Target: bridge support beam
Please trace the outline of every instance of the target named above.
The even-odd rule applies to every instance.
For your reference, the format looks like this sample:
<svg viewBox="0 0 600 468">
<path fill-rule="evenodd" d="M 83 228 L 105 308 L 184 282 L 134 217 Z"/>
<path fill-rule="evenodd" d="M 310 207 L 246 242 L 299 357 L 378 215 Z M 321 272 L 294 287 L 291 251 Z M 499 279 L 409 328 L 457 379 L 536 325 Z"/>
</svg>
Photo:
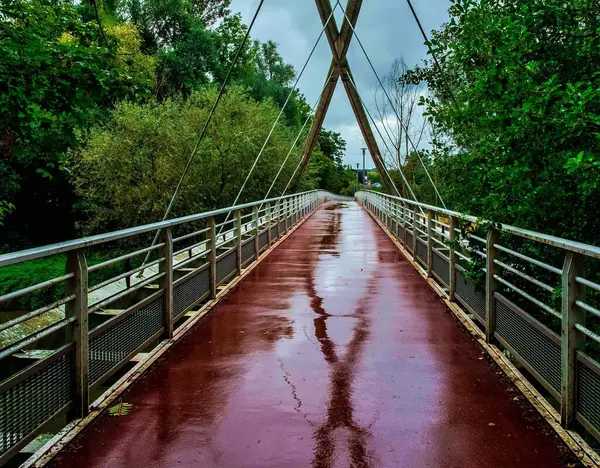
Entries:
<svg viewBox="0 0 600 468">
<path fill-rule="evenodd" d="M 333 16 L 330 0 L 315 0 L 322 23 L 326 26 L 325 31 L 333 56 L 328 75 L 327 81 L 324 88 L 304 147 L 298 172 L 295 180 L 291 186 L 293 192 L 296 188 L 306 169 L 317 139 L 322 127 L 328 109 L 339 78 L 341 78 L 347 95 L 367 146 L 386 190 L 390 193 L 394 193 L 393 189 L 394 185 L 385 168 L 384 163 L 362 102 L 357 91 L 352 83 L 355 83 L 346 56 L 362 4 L 362 0 L 349 0 L 345 9 L 347 20 L 345 16 L 340 31 Z"/>
</svg>

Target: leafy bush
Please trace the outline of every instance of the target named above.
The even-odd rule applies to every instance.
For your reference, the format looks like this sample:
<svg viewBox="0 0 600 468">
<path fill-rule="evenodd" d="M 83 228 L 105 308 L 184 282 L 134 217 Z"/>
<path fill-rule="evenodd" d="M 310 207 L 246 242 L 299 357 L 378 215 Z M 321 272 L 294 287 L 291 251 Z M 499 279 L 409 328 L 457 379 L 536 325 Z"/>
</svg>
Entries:
<svg viewBox="0 0 600 468">
<path fill-rule="evenodd" d="M 161 104 L 146 104 L 122 103 L 117 106 L 108 122 L 92 129 L 85 147 L 71 154 L 76 190 L 87 219 L 80 225 L 84 233 L 112 230 L 160 220 L 196 143 L 216 95 L 214 87 L 192 93 L 189 99 L 177 98 L 170 99 Z M 257 102 L 249 98 L 241 88 L 231 88 L 222 99 L 178 195 L 171 216 L 176 217 L 232 204 L 267 136 L 279 112 L 278 108 L 268 101 Z M 240 202 L 259 199 L 265 196 L 269 187 L 294 140 L 297 130 L 280 124 L 275 129 L 244 191 Z M 289 159 L 271 194 L 280 195 L 298 162 L 298 150 Z"/>
</svg>

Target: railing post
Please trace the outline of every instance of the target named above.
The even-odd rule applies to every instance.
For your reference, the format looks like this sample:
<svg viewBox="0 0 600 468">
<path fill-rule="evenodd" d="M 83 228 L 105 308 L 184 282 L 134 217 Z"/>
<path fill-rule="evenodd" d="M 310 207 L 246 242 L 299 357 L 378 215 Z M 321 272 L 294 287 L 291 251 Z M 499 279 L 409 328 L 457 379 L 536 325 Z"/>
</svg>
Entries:
<svg viewBox="0 0 600 468">
<path fill-rule="evenodd" d="M 277 200 L 275 209 L 276 217 L 276 234 L 278 240 L 281 236 L 280 228 L 281 216 L 281 205 L 279 200 L 278 202 Z"/>
<path fill-rule="evenodd" d="M 498 243 L 499 233 L 497 229 L 492 228 L 487 232 L 486 249 L 486 324 L 485 328 L 486 334 L 486 340 L 489 344 L 494 340 L 494 336 L 496 325 L 496 307 L 495 294 L 498 288 L 498 283 L 495 277 L 498 270 L 495 261 L 497 250 L 494 245 Z"/>
<path fill-rule="evenodd" d="M 561 390 L 561 425 L 566 428 L 572 426 L 575 418 L 576 378 L 576 370 L 577 350 L 582 350 L 586 338 L 575 328 L 577 323 L 585 326 L 585 311 L 576 305 L 576 301 L 585 301 L 585 286 L 576 281 L 576 277 L 585 278 L 585 271 L 583 263 L 583 256 L 569 251 L 566 255 L 562 273 L 562 289 L 561 362 L 562 375 Z"/>
<path fill-rule="evenodd" d="M 163 291 L 163 301 L 165 332 L 165 337 L 170 340 L 173 336 L 173 250 L 173 243 L 172 232 L 170 228 L 161 229 L 160 242 L 165 244 L 159 251 L 159 256 L 165 259 L 160 263 L 159 271 L 164 274 L 160 281 L 160 286 Z"/>
<path fill-rule="evenodd" d="M 388 229 L 389 227 L 389 208 L 388 199 L 384 197 L 383 199 L 384 219 L 384 224 Z"/>
<path fill-rule="evenodd" d="M 454 242 L 456 239 L 456 230 L 457 222 L 455 217 L 450 217 L 449 224 L 449 301 L 455 301 L 456 281 L 456 258 Z"/>
<path fill-rule="evenodd" d="M 401 242 L 405 248 L 407 245 L 407 218 L 408 220 L 407 212 L 406 203 L 402 202 L 402 212 L 403 228 L 403 232 L 404 230 Z"/>
<path fill-rule="evenodd" d="M 271 204 L 267 203 L 266 207 L 267 215 L 267 233 L 268 245 L 270 246 L 272 242 L 272 230 L 271 232 L 272 219 Z"/>
<path fill-rule="evenodd" d="M 255 205 L 253 208 L 253 217 L 255 229 L 254 230 L 254 236 L 255 256 L 255 260 L 258 260 L 259 256 L 259 215 L 258 206 Z"/>
<path fill-rule="evenodd" d="M 432 276 L 432 271 L 433 249 L 433 230 L 432 213 L 429 209 L 427 212 L 427 219 L 426 217 L 427 223 L 427 276 L 430 277 Z"/>
<path fill-rule="evenodd" d="M 285 199 L 284 202 L 284 232 L 288 233 L 287 232 L 288 230 L 288 217 L 289 199 Z"/>
<path fill-rule="evenodd" d="M 416 259 L 417 253 L 416 255 L 417 241 L 418 232 L 417 227 L 417 207 L 415 206 L 412 211 L 413 215 L 412 221 L 413 223 L 413 236 L 412 245 L 413 259 Z"/>
<path fill-rule="evenodd" d="M 306 201 L 307 201 L 306 195 L 302 195 L 302 199 L 301 197 L 302 203 L 302 217 L 303 219 L 307 212 L 307 205 Z"/>
<path fill-rule="evenodd" d="M 400 236 L 400 214 L 398 210 L 399 205 L 400 207 L 400 203 L 398 200 L 394 200 L 394 219 L 396 223 L 396 231 L 394 234 L 397 240 Z"/>
<path fill-rule="evenodd" d="M 216 262 L 217 252 L 216 247 L 217 239 L 215 223 L 214 217 L 210 217 L 208 221 L 209 232 L 208 230 L 210 252 L 209 253 L 209 275 L 210 293 L 212 299 L 216 298 L 217 292 L 216 269 Z"/>
<path fill-rule="evenodd" d="M 235 230 L 237 239 L 236 240 L 236 258 L 237 274 L 239 277 L 242 273 L 242 229 L 241 214 L 240 210 L 235 210 Z"/>
<path fill-rule="evenodd" d="M 72 328 L 75 353 L 75 387 L 74 410 L 77 417 L 84 418 L 89 412 L 89 348 L 88 303 L 88 272 L 86 259 L 83 251 L 80 249 L 67 253 L 67 273 L 73 273 L 73 277 L 66 281 L 65 287 L 67 295 L 75 295 L 74 299 L 66 304 L 66 316 L 76 318 Z"/>
</svg>

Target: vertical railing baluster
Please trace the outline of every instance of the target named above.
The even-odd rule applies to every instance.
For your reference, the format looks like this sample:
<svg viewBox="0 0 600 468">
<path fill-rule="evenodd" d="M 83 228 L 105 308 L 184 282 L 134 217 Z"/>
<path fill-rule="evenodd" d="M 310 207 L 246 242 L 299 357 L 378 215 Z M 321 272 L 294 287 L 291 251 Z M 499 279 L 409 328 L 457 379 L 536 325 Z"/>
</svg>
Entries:
<svg viewBox="0 0 600 468">
<path fill-rule="evenodd" d="M 287 233 L 288 229 L 288 224 L 289 198 L 283 201 L 284 203 L 284 232 Z"/>
<path fill-rule="evenodd" d="M 255 205 L 253 208 L 253 212 L 254 232 L 254 236 L 255 256 L 255 260 L 258 260 L 259 256 L 259 215 L 258 206 Z"/>
<path fill-rule="evenodd" d="M 433 248 L 433 230 L 432 213 L 429 209 L 427 212 L 427 216 L 426 220 L 427 224 L 427 277 L 431 277 L 432 275 Z"/>
<path fill-rule="evenodd" d="M 457 221 L 455 217 L 450 217 L 449 224 L 449 301 L 455 301 L 456 281 L 456 250 L 455 246 Z"/>
<path fill-rule="evenodd" d="M 72 327 L 74 347 L 74 363 L 75 385 L 74 412 L 77 417 L 84 418 L 89 412 L 89 336 L 88 313 L 88 271 L 86 259 L 82 248 L 68 253 L 67 257 L 66 272 L 75 275 L 66 281 L 65 288 L 67 295 L 75 295 L 74 299 L 66 304 L 66 317 L 74 317 L 75 320 Z"/>
<path fill-rule="evenodd" d="M 403 230 L 403 234 L 401 242 L 406 249 L 407 246 L 407 235 L 408 227 L 407 229 L 408 223 L 407 206 L 405 202 L 402 202 L 402 210 Z"/>
<path fill-rule="evenodd" d="M 161 229 L 160 238 L 160 242 L 165 244 L 159 249 L 159 257 L 164 259 L 159 264 L 159 272 L 165 274 L 160 280 L 160 286 L 163 293 L 163 307 L 165 330 L 165 338 L 170 339 L 173 337 L 173 331 L 174 329 L 173 322 L 173 241 L 172 232 L 170 228 Z"/>
<path fill-rule="evenodd" d="M 272 232 L 271 227 L 272 223 L 272 219 L 271 204 L 267 202 L 266 206 L 267 214 L 267 233 L 268 245 L 270 246 L 272 242 Z"/>
<path fill-rule="evenodd" d="M 276 234 L 278 241 L 281 236 L 281 231 L 280 227 L 281 221 L 281 205 L 280 201 L 277 201 L 275 210 L 276 214 Z"/>
<path fill-rule="evenodd" d="M 486 340 L 489 344 L 494 340 L 494 336 L 496 325 L 496 305 L 495 294 L 498 289 L 498 282 L 495 277 L 499 271 L 495 262 L 497 251 L 496 245 L 499 239 L 499 230 L 492 228 L 487 232 L 486 247 L 486 270 L 485 274 L 486 282 L 486 323 L 485 327 L 486 333 Z"/>
<path fill-rule="evenodd" d="M 216 269 L 216 264 L 217 250 L 216 248 L 217 238 L 215 220 L 213 216 L 208 219 L 208 225 L 209 231 L 207 232 L 208 242 L 208 246 L 210 250 L 208 257 L 209 261 L 209 281 L 211 298 L 213 299 L 216 298 L 217 292 Z"/>
<path fill-rule="evenodd" d="M 400 216 L 400 203 L 398 200 L 394 199 L 393 198 L 392 202 L 394 217 L 394 235 L 397 240 L 399 238 Z"/>
<path fill-rule="evenodd" d="M 576 281 L 576 277 L 585 278 L 585 269 L 583 263 L 583 256 L 569 251 L 565 257 L 562 273 L 562 299 L 561 348 L 561 367 L 562 371 L 561 388 L 561 425 L 566 428 L 571 427 L 575 419 L 576 405 L 576 372 L 577 350 L 584 350 L 585 338 L 576 328 L 576 324 L 585 325 L 585 311 L 576 305 L 576 301 L 585 301 L 586 287 Z"/>
<path fill-rule="evenodd" d="M 242 273 L 242 225 L 241 214 L 240 210 L 235 210 L 235 224 L 236 246 L 236 258 L 237 274 L 239 277 Z"/>
<path fill-rule="evenodd" d="M 417 207 L 415 206 L 412 211 L 412 231 L 413 235 L 412 244 L 413 259 L 416 259 L 416 255 L 417 238 L 418 234 L 417 227 Z"/>
</svg>

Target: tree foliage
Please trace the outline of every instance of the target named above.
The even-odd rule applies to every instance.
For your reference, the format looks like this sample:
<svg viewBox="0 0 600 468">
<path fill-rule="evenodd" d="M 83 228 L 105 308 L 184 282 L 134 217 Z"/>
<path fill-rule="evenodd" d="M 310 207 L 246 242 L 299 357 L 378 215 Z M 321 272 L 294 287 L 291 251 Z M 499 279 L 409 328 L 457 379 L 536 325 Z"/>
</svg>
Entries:
<svg viewBox="0 0 600 468">
<path fill-rule="evenodd" d="M 0 199 L 5 207 L 9 204 L 15 209 L 10 218 L 10 233 L 3 241 L 14 242 L 26 231 L 37 241 L 34 233 L 43 232 L 46 241 L 69 234 L 61 228 L 68 224 L 73 198 L 66 176 L 65 159 L 69 148 L 77 145 L 79 131 L 101 118 L 102 109 L 111 106 L 119 99 L 141 99 L 148 95 L 152 78 L 151 63 L 137 73 L 134 54 L 129 62 L 111 52 L 103 40 L 97 24 L 81 21 L 81 11 L 70 3 L 45 0 L 1 0 L 0 8 Z M 49 234 L 45 228 L 45 221 L 39 215 L 40 210 L 55 220 L 55 230 Z M 135 31 L 130 31 L 130 38 L 135 36 Z"/>
<path fill-rule="evenodd" d="M 240 16 L 229 12 L 230 0 L 99 0 L 87 2 L 57 2 L 49 0 L 0 0 L 0 224 L 0 250 L 63 240 L 76 235 L 76 223 L 90 231 L 161 218 L 155 214 L 164 209 L 166 197 L 173 191 L 183 161 L 205 118 L 216 90 L 224 81 L 247 29 Z M 282 161 L 310 111 L 301 93 L 294 89 L 295 71 L 279 54 L 276 43 L 250 40 L 244 46 L 228 83 L 232 88 L 209 133 L 195 174 L 184 200 L 193 200 L 196 192 L 202 194 L 192 204 L 179 206 L 175 213 L 182 214 L 233 201 L 231 194 L 242 184 L 249 159 L 257 156 L 259 137 L 264 137 L 287 100 L 284 113 L 253 179 L 248 182 L 247 196 L 258 198 L 266 193 L 276 162 Z M 339 186 L 321 175 L 306 182 L 303 187 Z M 125 190 L 125 181 L 131 182 L 132 193 L 111 201 L 108 189 Z M 123 210 L 139 208 L 143 216 L 125 214 Z M 332 174 L 339 174 L 338 163 L 331 160 Z M 324 173 L 323 165 L 316 164 L 312 174 Z M 53 229 L 47 230 L 48 219 L 52 219 Z M 288 164 L 298 160 L 295 151 Z"/>
<path fill-rule="evenodd" d="M 454 0 L 450 9 L 450 21 L 440 30 L 433 33 L 431 46 L 441 60 L 451 91 L 431 63 L 415 70 L 407 77 L 415 82 L 426 79 L 432 95 L 426 100 L 428 118 L 447 139 L 436 142 L 433 153 L 438 171 L 442 175 L 441 188 L 449 206 L 462 211 L 469 211 L 488 218 L 554 234 L 595 243 L 600 231 L 600 221 L 593 215 L 598 209 L 600 182 L 600 75 L 598 65 L 600 58 L 600 10 L 593 0 L 509 0 L 502 2 L 487 0 Z"/>
<path fill-rule="evenodd" d="M 85 147 L 72 154 L 77 191 L 86 212 L 85 233 L 118 229 L 161 219 L 193 149 L 216 96 L 216 88 L 206 88 L 192 94 L 188 99 L 172 98 L 160 104 L 155 103 L 145 104 L 122 103 L 117 106 L 106 125 L 93 129 Z M 222 100 L 181 189 L 172 212 L 174 217 L 232 204 L 238 191 L 263 143 L 279 110 L 269 101 L 258 102 L 248 97 L 241 88 L 231 88 Z M 278 126 L 273 133 L 239 202 L 259 199 L 265 196 L 294 139 L 291 130 L 284 126 Z M 272 193 L 280 195 L 299 160 L 297 150 L 285 165 Z"/>
</svg>

